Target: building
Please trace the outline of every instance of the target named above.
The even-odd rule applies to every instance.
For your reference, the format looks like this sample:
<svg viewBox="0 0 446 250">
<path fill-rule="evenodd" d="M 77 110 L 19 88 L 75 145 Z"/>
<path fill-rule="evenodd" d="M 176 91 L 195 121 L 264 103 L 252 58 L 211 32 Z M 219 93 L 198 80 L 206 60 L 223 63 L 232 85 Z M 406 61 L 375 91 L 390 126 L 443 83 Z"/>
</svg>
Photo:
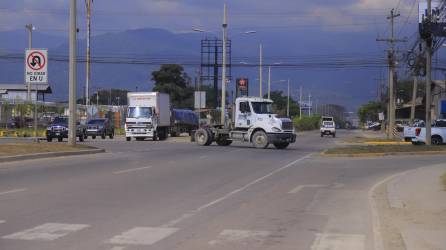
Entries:
<svg viewBox="0 0 446 250">
<path fill-rule="evenodd" d="M 27 84 L 0 84 L 0 100 L 3 100 L 11 102 L 16 101 L 27 101 Z M 36 95 L 39 101 L 45 101 L 45 94 L 52 94 L 52 90 L 49 84 L 39 84 L 32 86 L 31 95 L 31 101 L 36 101 Z M 37 88 L 37 96 L 36 94 L 36 87 Z"/>
</svg>

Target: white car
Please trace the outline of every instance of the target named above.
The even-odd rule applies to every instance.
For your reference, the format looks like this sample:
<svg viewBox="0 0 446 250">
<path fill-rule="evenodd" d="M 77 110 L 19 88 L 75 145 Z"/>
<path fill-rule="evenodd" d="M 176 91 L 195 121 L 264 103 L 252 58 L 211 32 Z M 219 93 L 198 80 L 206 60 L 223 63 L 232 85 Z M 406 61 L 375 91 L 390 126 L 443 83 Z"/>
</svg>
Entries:
<svg viewBox="0 0 446 250">
<path fill-rule="evenodd" d="M 323 137 L 325 135 L 330 135 L 334 137 L 336 137 L 336 129 L 335 122 L 333 121 L 322 121 L 320 129 L 321 137 Z"/>
<path fill-rule="evenodd" d="M 445 143 L 446 143 L 446 120 L 441 119 L 443 120 L 436 120 L 431 129 L 431 141 L 432 145 L 441 145 Z M 415 130 L 415 137 L 412 138 L 412 144 L 416 145 L 417 144 L 424 144 L 426 141 L 426 131 L 425 127 L 416 127 Z"/>
</svg>

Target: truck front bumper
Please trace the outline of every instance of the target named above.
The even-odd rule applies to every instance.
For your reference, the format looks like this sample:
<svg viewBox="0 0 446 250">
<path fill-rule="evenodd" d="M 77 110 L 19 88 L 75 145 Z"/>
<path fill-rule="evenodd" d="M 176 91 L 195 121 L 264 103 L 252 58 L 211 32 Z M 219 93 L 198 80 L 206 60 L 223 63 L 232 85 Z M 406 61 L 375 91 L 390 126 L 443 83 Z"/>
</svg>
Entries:
<svg viewBox="0 0 446 250">
<path fill-rule="evenodd" d="M 154 135 L 154 129 L 142 128 L 127 128 L 126 133 L 126 137 L 140 137 L 144 138 L 149 137 L 153 137 Z"/>
<path fill-rule="evenodd" d="M 268 142 L 271 143 L 284 143 L 282 142 L 294 143 L 296 140 L 296 134 L 292 133 L 269 133 L 267 134 L 268 138 Z"/>
</svg>

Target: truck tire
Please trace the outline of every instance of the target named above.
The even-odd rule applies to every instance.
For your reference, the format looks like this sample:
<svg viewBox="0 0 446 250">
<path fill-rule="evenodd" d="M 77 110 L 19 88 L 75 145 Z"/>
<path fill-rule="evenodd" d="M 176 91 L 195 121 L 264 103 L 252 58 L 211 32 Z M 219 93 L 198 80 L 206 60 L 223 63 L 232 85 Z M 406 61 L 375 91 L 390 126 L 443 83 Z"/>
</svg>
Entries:
<svg viewBox="0 0 446 250">
<path fill-rule="evenodd" d="M 159 136 L 159 140 L 162 140 L 160 141 L 166 140 L 168 136 L 168 132 L 167 128 L 163 128 L 163 129 L 158 132 L 160 132 L 158 138 Z"/>
<path fill-rule="evenodd" d="M 212 140 L 211 141 L 211 136 L 206 129 L 201 129 L 203 128 L 199 129 L 195 132 L 195 141 L 196 141 L 198 145 L 203 146 L 208 146 L 211 144 Z"/>
<path fill-rule="evenodd" d="M 286 149 L 289 145 L 289 143 L 287 142 L 278 142 L 280 143 L 276 143 L 272 144 L 277 148 L 275 149 Z"/>
<path fill-rule="evenodd" d="M 432 135 L 431 141 L 432 145 L 441 145 L 443 144 L 443 140 L 442 140 L 441 136 L 435 135 L 433 137 Z"/>
<path fill-rule="evenodd" d="M 84 141 L 84 135 L 80 135 L 79 137 L 79 141 L 82 142 Z"/>
<path fill-rule="evenodd" d="M 126 137 L 126 141 L 131 141 L 131 137 Z"/>
<path fill-rule="evenodd" d="M 252 142 L 254 147 L 258 148 L 262 148 L 264 149 L 268 147 L 269 146 L 268 139 L 268 138 L 265 132 L 261 130 L 255 132 L 252 137 Z"/>
<path fill-rule="evenodd" d="M 102 139 L 106 139 L 106 135 L 105 131 L 104 131 L 101 136 Z"/>
<path fill-rule="evenodd" d="M 158 136 L 156 131 L 154 131 L 153 134 L 152 140 L 155 141 L 159 140 L 158 139 Z"/>
<path fill-rule="evenodd" d="M 112 139 L 114 138 L 114 130 L 111 130 L 113 131 L 109 134 L 109 138 Z"/>
</svg>

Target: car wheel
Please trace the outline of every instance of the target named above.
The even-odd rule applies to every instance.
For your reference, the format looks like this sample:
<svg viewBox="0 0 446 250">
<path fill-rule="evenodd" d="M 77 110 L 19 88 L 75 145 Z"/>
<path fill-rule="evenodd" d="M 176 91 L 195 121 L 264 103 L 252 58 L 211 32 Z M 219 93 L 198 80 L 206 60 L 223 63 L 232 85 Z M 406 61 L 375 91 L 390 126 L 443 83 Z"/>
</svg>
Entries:
<svg viewBox="0 0 446 250">
<path fill-rule="evenodd" d="M 269 146 L 268 139 L 268 138 L 265 132 L 263 131 L 256 131 L 252 137 L 252 142 L 254 147 L 259 148 L 266 148 Z"/>
<path fill-rule="evenodd" d="M 126 137 L 126 141 L 131 141 L 131 137 Z"/>
<path fill-rule="evenodd" d="M 63 138 L 59 137 L 58 140 L 58 142 L 62 142 L 63 140 Z"/>
<path fill-rule="evenodd" d="M 46 140 L 47 138 L 47 142 L 52 142 L 52 137 L 47 137 Z"/>
<path fill-rule="evenodd" d="M 441 137 L 439 136 L 432 136 L 431 141 L 432 145 L 439 145 L 443 144 L 443 141 Z"/>
<path fill-rule="evenodd" d="M 278 143 L 274 143 L 273 145 L 278 149 L 286 149 L 289 145 L 289 143 L 287 142 L 282 142 Z"/>
</svg>

